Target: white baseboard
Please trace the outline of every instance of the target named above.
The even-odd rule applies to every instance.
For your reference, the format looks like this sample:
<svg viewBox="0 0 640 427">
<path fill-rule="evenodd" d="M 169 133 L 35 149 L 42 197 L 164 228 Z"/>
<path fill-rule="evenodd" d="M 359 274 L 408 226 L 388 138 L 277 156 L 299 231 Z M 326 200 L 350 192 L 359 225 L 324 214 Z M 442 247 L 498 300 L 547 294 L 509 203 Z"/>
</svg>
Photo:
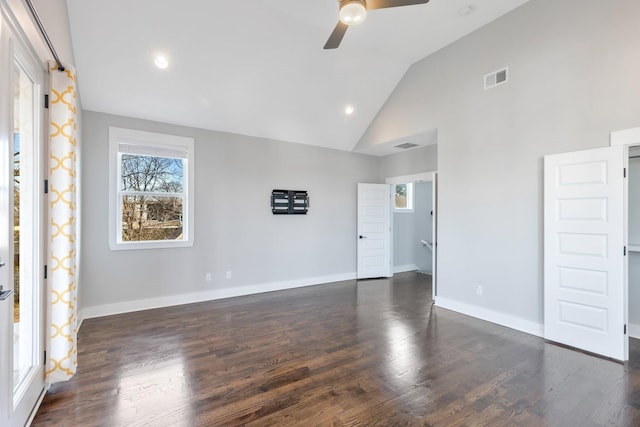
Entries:
<svg viewBox="0 0 640 427">
<path fill-rule="evenodd" d="M 453 300 L 438 296 L 435 302 L 436 306 L 450 310 L 473 317 L 513 329 L 540 337 L 544 337 L 544 325 L 506 314 L 488 309 Z"/>
<path fill-rule="evenodd" d="M 637 339 L 640 339 L 640 325 L 638 324 L 634 324 L 630 323 L 629 325 L 629 329 L 628 333 L 629 337 Z"/>
<path fill-rule="evenodd" d="M 413 264 L 410 264 L 408 265 L 394 266 L 393 269 L 394 274 L 397 273 L 413 271 L 419 270 L 418 269 L 417 265 Z"/>
<path fill-rule="evenodd" d="M 356 279 L 356 273 L 350 273 L 293 280 L 241 286 L 230 288 L 220 288 L 199 292 L 142 299 L 102 305 L 84 307 L 79 315 L 80 320 L 132 312 L 213 300 L 242 296 L 309 286 Z"/>
</svg>

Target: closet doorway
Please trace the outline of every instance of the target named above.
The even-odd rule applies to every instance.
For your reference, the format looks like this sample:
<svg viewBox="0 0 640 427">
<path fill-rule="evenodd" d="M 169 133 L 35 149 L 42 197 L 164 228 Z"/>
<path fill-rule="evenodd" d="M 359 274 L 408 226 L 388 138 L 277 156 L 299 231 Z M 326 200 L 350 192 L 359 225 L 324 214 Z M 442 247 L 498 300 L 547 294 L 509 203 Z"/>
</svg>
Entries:
<svg viewBox="0 0 640 427">
<path fill-rule="evenodd" d="M 627 262 L 627 276 L 626 299 L 625 303 L 628 326 L 626 339 L 632 338 L 640 340 L 640 128 L 636 128 L 611 133 L 611 146 L 626 146 L 625 157 L 629 160 L 626 166 L 627 176 L 626 191 L 627 221 L 626 232 Z M 628 359 L 637 359 L 638 355 L 629 355 Z M 629 345 L 629 349 L 638 347 Z"/>
</svg>

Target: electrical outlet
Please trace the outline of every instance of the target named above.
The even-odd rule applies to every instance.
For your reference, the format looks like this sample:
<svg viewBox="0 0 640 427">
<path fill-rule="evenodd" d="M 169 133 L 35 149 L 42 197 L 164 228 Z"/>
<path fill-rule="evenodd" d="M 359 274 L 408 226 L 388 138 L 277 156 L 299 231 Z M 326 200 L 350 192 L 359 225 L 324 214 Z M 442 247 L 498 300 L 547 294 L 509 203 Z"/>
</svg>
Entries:
<svg viewBox="0 0 640 427">
<path fill-rule="evenodd" d="M 482 296 L 483 294 L 483 287 L 478 285 L 477 287 L 476 285 L 476 295 L 478 296 Z"/>
<path fill-rule="evenodd" d="M 226 273 L 226 277 L 227 279 L 231 279 L 232 277 L 232 271 L 227 271 Z"/>
<path fill-rule="evenodd" d="M 207 282 L 211 282 L 212 280 L 212 273 L 206 273 L 205 277 L 205 281 Z"/>
</svg>

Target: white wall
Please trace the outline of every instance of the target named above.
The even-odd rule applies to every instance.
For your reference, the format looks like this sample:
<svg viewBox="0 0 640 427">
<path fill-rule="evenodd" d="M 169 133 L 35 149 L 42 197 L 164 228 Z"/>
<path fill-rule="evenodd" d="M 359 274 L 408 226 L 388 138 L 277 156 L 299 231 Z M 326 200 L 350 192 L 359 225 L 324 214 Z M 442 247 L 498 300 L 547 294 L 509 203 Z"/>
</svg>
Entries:
<svg viewBox="0 0 640 427">
<path fill-rule="evenodd" d="M 411 149 L 395 154 L 385 156 L 381 158 L 380 165 L 380 171 L 379 175 L 382 183 L 386 178 L 423 173 L 428 172 L 437 171 L 438 149 L 438 145 L 435 144 L 424 147 Z"/>
<path fill-rule="evenodd" d="M 64 66 L 74 66 L 75 62 L 68 15 L 66 0 L 33 0 L 34 6 L 53 44 L 60 59 Z"/>
<path fill-rule="evenodd" d="M 90 316 L 259 291 L 297 285 L 355 277 L 356 263 L 356 183 L 361 182 L 379 183 L 379 159 L 371 156 L 302 145 L 158 123 L 85 111 L 83 119 L 83 183 L 82 284 L 81 293 L 85 315 Z M 126 251 L 110 251 L 108 243 L 108 126 L 195 137 L 195 242 L 192 248 Z M 270 192 L 276 188 L 308 190 L 310 197 L 309 215 L 303 216 L 272 215 L 270 208 Z M 213 282 L 205 282 L 206 272 L 213 272 Z M 226 271 L 232 271 L 232 279 L 226 280 Z"/>
<path fill-rule="evenodd" d="M 394 272 L 411 271 L 417 269 L 416 262 L 416 247 L 414 243 L 416 236 L 416 223 L 415 218 L 416 216 L 414 212 L 394 212 L 392 217 L 393 221 L 393 256 Z"/>
<path fill-rule="evenodd" d="M 629 252 L 629 269 L 628 273 L 629 281 L 629 292 L 628 296 L 629 300 L 629 313 L 630 335 L 636 338 L 640 338 L 640 252 Z"/>
<path fill-rule="evenodd" d="M 543 319 L 542 242 L 542 157 L 547 154 L 608 146 L 610 131 L 638 126 L 640 106 L 640 49 L 639 2 L 635 0 L 533 0 L 523 6 L 412 66 L 358 144 L 360 149 L 430 129 L 438 129 L 439 206 L 438 267 L 439 301 L 448 301 L 472 314 L 479 314 L 535 332 L 539 331 Z M 510 67 L 510 82 L 488 91 L 483 91 L 483 75 L 505 66 Z M 484 286 L 484 297 L 475 296 L 475 285 Z"/>
<path fill-rule="evenodd" d="M 415 231 L 416 235 L 412 242 L 415 248 L 415 263 L 419 270 L 423 272 L 432 272 L 432 251 L 427 247 L 423 246 L 420 242 L 421 239 L 429 242 L 433 242 L 432 231 L 433 218 L 431 212 L 433 208 L 432 197 L 433 182 L 423 182 L 414 184 L 415 204 Z"/>
</svg>

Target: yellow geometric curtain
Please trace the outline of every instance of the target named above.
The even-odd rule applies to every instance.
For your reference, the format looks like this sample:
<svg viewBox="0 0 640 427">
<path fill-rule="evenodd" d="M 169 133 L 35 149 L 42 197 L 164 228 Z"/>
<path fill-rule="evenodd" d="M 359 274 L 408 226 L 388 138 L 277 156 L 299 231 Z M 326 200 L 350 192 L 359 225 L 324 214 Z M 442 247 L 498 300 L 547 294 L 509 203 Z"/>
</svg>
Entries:
<svg viewBox="0 0 640 427">
<path fill-rule="evenodd" d="M 75 69 L 68 68 L 64 71 L 58 71 L 56 64 L 50 64 L 50 100 L 49 104 L 50 126 L 49 155 L 49 234 L 48 313 L 49 328 L 46 375 L 47 382 L 52 383 L 69 380 L 75 373 L 77 365 L 77 267 L 76 215 L 77 162 L 76 83 Z"/>
</svg>

